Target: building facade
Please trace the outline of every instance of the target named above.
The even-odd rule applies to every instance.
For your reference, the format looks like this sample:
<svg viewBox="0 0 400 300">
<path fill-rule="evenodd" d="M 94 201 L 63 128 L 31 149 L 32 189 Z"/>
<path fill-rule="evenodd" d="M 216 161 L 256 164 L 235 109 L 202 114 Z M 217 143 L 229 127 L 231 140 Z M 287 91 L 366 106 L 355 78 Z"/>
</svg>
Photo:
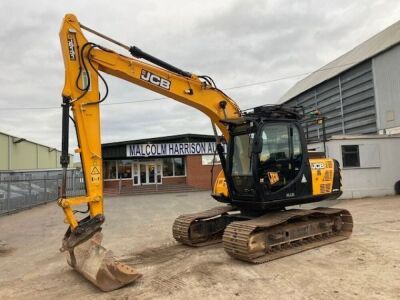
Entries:
<svg viewBox="0 0 400 300">
<path fill-rule="evenodd" d="M 397 158 L 397 152 L 400 147 L 400 136 L 376 135 L 349 135 L 345 136 L 334 136 L 325 143 L 326 156 L 337 159 L 341 167 L 343 198 L 349 199 L 376 196 L 392 195 L 395 191 L 395 185 L 400 179 L 400 174 L 399 172 L 400 164 Z M 322 143 L 311 143 L 308 148 L 318 151 L 323 151 L 323 147 Z"/>
<path fill-rule="evenodd" d="M 327 119 L 326 126 L 327 135 L 370 134 L 400 133 L 400 69 L 398 63 L 400 56 L 400 21 L 399 21 L 343 55 L 298 82 L 281 97 L 280 102 L 290 106 L 302 106 L 307 111 L 318 109 Z M 315 126 L 310 132 L 315 138 L 320 133 Z"/>
<path fill-rule="evenodd" d="M 116 188 L 120 185 L 133 188 L 145 185 L 186 185 L 198 188 L 207 189 L 211 187 L 211 180 L 215 179 L 221 169 L 217 154 L 215 152 L 215 137 L 208 135 L 187 134 L 183 135 L 179 135 L 102 144 L 104 188 Z M 213 168 L 214 156 L 216 160 Z"/>
<path fill-rule="evenodd" d="M 325 128 L 328 141 L 326 145 L 327 155 L 336 159 L 341 163 L 343 181 L 344 197 L 357 197 L 386 195 L 395 193 L 394 185 L 400 180 L 400 175 L 393 171 L 400 169 L 400 162 L 396 156 L 396 151 L 391 151 L 385 147 L 398 147 L 398 139 L 393 136 L 400 133 L 400 21 L 399 21 L 308 76 L 297 83 L 281 97 L 280 103 L 284 105 L 302 107 L 306 113 L 317 110 L 326 118 Z M 315 141 L 322 140 L 323 134 L 320 125 L 312 124 L 308 128 L 308 135 L 310 140 Z M 319 143 L 308 146 L 321 149 Z"/>
<path fill-rule="evenodd" d="M 0 215 L 7 214 L 30 208 L 45 203 L 57 200 L 62 179 L 62 170 L 60 164 L 61 151 L 51 147 L 43 145 L 21 138 L 0 132 Z M 82 175 L 78 170 L 70 168 L 67 172 L 67 194 L 79 196 L 86 193 Z M 73 156 L 70 154 L 70 166 L 72 166 Z"/>
<path fill-rule="evenodd" d="M 5 133 L 0 133 L 0 171 L 27 170 L 31 170 L 54 169 L 61 168 L 60 161 L 61 151 L 54 148 L 29 141 L 23 138 L 16 137 Z M 70 155 L 70 163 L 72 166 L 73 157 L 74 156 Z"/>
</svg>

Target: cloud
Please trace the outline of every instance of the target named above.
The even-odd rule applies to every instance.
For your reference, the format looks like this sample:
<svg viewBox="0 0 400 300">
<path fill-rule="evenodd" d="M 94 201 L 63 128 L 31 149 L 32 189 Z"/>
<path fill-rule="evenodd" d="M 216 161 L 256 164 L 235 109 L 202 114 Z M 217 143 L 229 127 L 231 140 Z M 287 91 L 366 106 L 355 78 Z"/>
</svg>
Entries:
<svg viewBox="0 0 400 300">
<path fill-rule="evenodd" d="M 0 3 L 0 15 L 5 22 L 0 33 L 0 91 L 0 131 L 19 136 L 53 147 L 61 147 L 61 117 L 61 92 L 64 82 L 64 72 L 58 36 L 61 21 L 65 13 L 74 12 L 82 23 L 130 45 L 137 45 L 145 51 L 188 71 L 212 76 L 219 87 L 225 88 L 241 86 L 250 83 L 267 81 L 315 70 L 344 53 L 397 20 L 400 10 L 397 1 L 268 1 L 148 1 L 118 1 L 112 4 L 107 0 L 89 1 L 56 1 L 46 0 L 21 2 L 6 0 Z M 101 110 L 103 142 L 107 142 L 185 133 L 212 133 L 209 121 L 202 113 L 170 99 L 121 105 L 103 105 Z M 289 88 L 301 77 L 225 91 L 244 108 L 275 102 Z M 110 89 L 110 95 L 106 103 L 111 104 L 118 102 L 157 98 L 159 95 L 110 76 L 106 76 Z M 119 49 L 87 33 L 88 38 L 128 55 L 123 49 Z M 8 110 L 17 107 L 56 107 L 56 109 L 32 110 Z M 76 140 L 71 138 L 71 149 L 76 146 Z"/>
</svg>

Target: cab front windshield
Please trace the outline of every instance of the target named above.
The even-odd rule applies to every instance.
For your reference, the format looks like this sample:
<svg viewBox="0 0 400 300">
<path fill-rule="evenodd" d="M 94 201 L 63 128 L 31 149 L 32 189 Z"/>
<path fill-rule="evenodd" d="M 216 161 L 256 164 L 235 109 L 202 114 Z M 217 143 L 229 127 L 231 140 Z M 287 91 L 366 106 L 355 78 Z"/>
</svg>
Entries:
<svg viewBox="0 0 400 300">
<path fill-rule="evenodd" d="M 247 133 L 242 135 L 238 135 L 234 137 L 234 144 L 232 164 L 232 176 L 246 176 L 251 175 L 252 172 L 251 167 L 251 154 L 254 136 L 254 133 Z"/>
</svg>

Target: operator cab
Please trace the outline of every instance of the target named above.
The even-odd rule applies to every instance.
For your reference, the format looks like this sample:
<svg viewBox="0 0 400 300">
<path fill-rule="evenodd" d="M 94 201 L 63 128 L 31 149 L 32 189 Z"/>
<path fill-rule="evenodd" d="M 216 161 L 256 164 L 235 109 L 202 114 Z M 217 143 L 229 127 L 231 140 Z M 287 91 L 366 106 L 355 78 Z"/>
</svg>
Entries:
<svg viewBox="0 0 400 300">
<path fill-rule="evenodd" d="M 259 211 L 282 208 L 289 205 L 298 204 L 303 195 L 311 195 L 311 172 L 309 166 L 306 142 L 300 122 L 301 115 L 294 110 L 276 105 L 258 107 L 244 115 L 244 122 L 240 124 L 229 124 L 231 138 L 229 143 L 226 167 L 227 181 L 232 203 L 237 206 Z"/>
</svg>

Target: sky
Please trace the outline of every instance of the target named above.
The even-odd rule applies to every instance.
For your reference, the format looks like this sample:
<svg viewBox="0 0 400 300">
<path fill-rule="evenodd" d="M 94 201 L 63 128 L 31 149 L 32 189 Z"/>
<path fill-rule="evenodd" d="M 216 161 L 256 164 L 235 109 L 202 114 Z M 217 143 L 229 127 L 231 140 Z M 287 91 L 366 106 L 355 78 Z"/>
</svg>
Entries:
<svg viewBox="0 0 400 300">
<path fill-rule="evenodd" d="M 58 34 L 63 15 L 74 12 L 80 22 L 125 44 L 138 46 L 145 51 L 184 70 L 197 74 L 211 76 L 218 86 L 222 89 L 244 109 L 265 104 L 276 103 L 283 94 L 307 73 L 318 69 L 400 19 L 400 2 L 395 0 L 343 1 L 300 1 L 284 0 L 268 1 L 214 0 L 190 1 L 186 0 L 158 1 L 117 0 L 113 1 L 95 0 L 78 1 L 46 0 L 27 1 L 1 0 L 0 13 L 3 23 L 0 33 L 0 131 L 59 149 L 61 144 L 61 93 L 64 83 L 64 70 Z M 192 108 L 168 99 L 145 101 L 160 98 L 161 96 L 119 79 L 105 75 L 111 93 L 101 108 L 102 143 L 188 133 L 212 134 L 210 122 L 206 116 Z M 124 49 L 113 46 L 97 37 L 87 33 L 88 40 L 109 47 L 122 54 L 129 55 Z M 70 153 L 76 146 L 75 134 L 71 128 Z"/>
</svg>

